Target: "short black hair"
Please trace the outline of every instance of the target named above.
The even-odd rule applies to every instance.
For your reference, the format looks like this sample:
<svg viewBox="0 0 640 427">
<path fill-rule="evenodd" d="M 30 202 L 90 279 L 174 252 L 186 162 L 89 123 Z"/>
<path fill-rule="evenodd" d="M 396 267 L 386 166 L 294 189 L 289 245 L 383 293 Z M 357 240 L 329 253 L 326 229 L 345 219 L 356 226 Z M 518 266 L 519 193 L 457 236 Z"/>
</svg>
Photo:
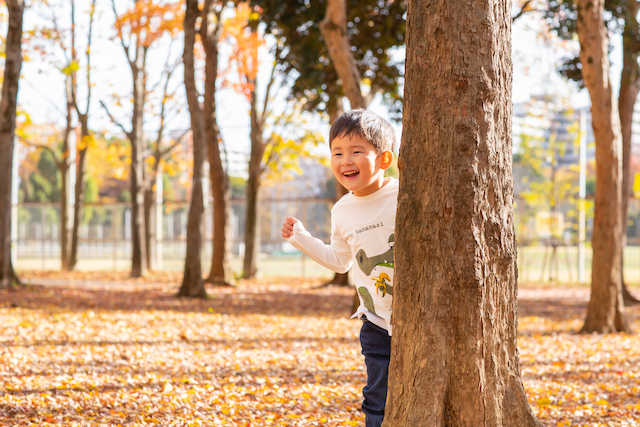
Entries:
<svg viewBox="0 0 640 427">
<path fill-rule="evenodd" d="M 375 113 L 371 111 L 360 108 L 348 111 L 343 114 L 331 125 L 329 141 L 330 145 L 335 138 L 346 136 L 351 137 L 355 135 L 361 136 L 368 141 L 375 147 L 378 154 L 388 151 L 393 152 L 395 148 L 396 139 L 394 130 L 390 123 Z"/>
</svg>

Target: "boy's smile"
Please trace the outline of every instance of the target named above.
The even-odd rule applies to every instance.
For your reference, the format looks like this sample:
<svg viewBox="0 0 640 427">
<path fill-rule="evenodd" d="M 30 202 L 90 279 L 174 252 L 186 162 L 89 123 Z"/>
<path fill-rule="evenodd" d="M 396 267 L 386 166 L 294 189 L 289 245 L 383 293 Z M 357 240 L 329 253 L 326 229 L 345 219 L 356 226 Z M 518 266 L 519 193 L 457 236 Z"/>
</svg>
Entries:
<svg viewBox="0 0 640 427">
<path fill-rule="evenodd" d="M 384 173 L 392 158 L 392 154 L 388 152 L 379 155 L 373 145 L 360 135 L 335 137 L 331 143 L 331 164 L 334 175 L 340 184 L 357 196 L 365 196 L 373 193 L 381 188 L 384 184 Z"/>
</svg>

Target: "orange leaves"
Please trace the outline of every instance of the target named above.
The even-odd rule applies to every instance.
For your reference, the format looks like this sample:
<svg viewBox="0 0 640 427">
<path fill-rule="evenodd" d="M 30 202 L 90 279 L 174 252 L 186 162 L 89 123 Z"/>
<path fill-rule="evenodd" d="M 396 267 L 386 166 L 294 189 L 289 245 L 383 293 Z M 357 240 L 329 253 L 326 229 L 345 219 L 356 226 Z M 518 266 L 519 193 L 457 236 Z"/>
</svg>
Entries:
<svg viewBox="0 0 640 427">
<path fill-rule="evenodd" d="M 244 94 L 249 100 L 254 89 L 255 81 L 259 67 L 258 48 L 264 44 L 264 40 L 254 28 L 249 24 L 257 19 L 256 12 L 251 9 L 247 3 L 240 3 L 236 8 L 236 12 L 235 16 L 227 19 L 224 24 L 223 32 L 221 38 L 226 41 L 231 45 L 231 51 L 229 59 L 229 68 L 221 73 L 225 78 L 225 84 L 231 86 L 238 92 Z M 233 67 L 238 74 L 239 82 L 233 82 L 227 78 L 231 71 Z"/>
<path fill-rule="evenodd" d="M 118 36 L 122 39 L 126 33 L 130 37 L 135 36 L 138 44 L 145 47 L 150 47 L 153 42 L 167 33 L 174 35 L 182 29 L 183 19 L 183 14 L 181 2 L 159 2 L 156 0 L 137 0 L 134 7 L 123 14 L 116 19 L 115 27 L 118 32 Z"/>
<path fill-rule="evenodd" d="M 207 301 L 174 298 L 182 276 L 179 272 L 154 273 L 145 279 L 129 279 L 127 272 L 24 273 L 27 282 L 50 284 L 0 294 L 0 425 L 70 426 L 74 425 L 251 426 L 313 426 L 338 427 L 363 425 L 360 393 L 365 381 L 364 365 L 357 338 L 359 323 L 348 318 L 353 289 L 336 287 L 315 288 L 321 281 L 293 277 L 240 282 L 237 289 L 210 287 Z M 585 288 L 563 289 L 521 289 L 518 344 L 524 385 L 534 412 L 545 426 L 640 426 L 640 337 L 636 335 L 575 335 L 575 326 L 583 315 L 589 290 Z M 640 329 L 640 307 L 630 307 L 628 313 L 636 330 Z"/>
</svg>

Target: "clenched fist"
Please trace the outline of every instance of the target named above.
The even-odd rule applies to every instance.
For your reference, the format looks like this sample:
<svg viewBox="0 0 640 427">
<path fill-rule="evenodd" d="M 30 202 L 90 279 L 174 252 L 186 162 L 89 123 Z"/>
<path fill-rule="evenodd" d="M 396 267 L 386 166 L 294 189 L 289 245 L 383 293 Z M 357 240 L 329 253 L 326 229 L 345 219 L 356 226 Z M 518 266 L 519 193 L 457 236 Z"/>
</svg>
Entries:
<svg viewBox="0 0 640 427">
<path fill-rule="evenodd" d="M 295 223 L 299 222 L 299 220 L 295 218 L 291 217 L 286 217 L 284 224 L 283 222 L 282 233 L 282 237 L 286 239 L 290 238 L 293 234 L 293 228 Z"/>
</svg>

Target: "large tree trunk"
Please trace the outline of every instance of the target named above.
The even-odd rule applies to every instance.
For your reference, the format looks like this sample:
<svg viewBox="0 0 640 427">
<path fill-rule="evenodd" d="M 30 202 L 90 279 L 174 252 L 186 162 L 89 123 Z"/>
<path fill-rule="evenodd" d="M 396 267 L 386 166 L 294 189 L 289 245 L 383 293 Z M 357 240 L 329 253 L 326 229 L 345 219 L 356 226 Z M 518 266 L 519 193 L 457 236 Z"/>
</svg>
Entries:
<svg viewBox="0 0 640 427">
<path fill-rule="evenodd" d="M 2 87 L 2 97 L 0 103 L 0 289 L 11 287 L 15 282 L 19 282 L 11 262 L 11 209 L 12 171 L 17 100 L 22 59 L 22 44 L 24 0 L 7 0 L 7 4 L 9 16 L 8 29 L 5 45 L 5 60 L 4 77 Z"/>
<path fill-rule="evenodd" d="M 258 261 L 260 250 L 260 245 L 259 222 L 260 218 L 258 202 L 261 176 L 263 171 L 262 166 L 262 160 L 266 145 L 263 139 L 263 130 L 257 107 L 257 94 L 254 81 L 254 89 L 252 93 L 251 104 L 251 129 L 250 133 L 251 145 L 246 196 L 246 211 L 245 234 L 245 250 L 243 268 L 243 279 L 249 279 L 255 277 L 258 270 Z"/>
<path fill-rule="evenodd" d="M 216 9 L 216 2 L 212 0 L 205 0 L 203 12 L 203 21 L 200 33 L 206 55 L 205 70 L 204 116 L 208 149 L 207 153 L 210 166 L 210 176 L 213 198 L 213 249 L 211 270 L 207 281 L 215 285 L 231 286 L 233 282 L 233 275 L 231 265 L 232 224 L 231 197 L 231 189 L 228 176 L 223 163 L 220 146 L 220 135 L 216 117 L 216 82 L 218 74 L 218 45 L 219 37 L 222 26 L 220 20 L 221 11 Z"/>
<path fill-rule="evenodd" d="M 360 90 L 360 75 L 351 48 L 347 32 L 346 4 L 345 0 L 328 0 L 325 18 L 320 22 L 320 28 L 334 68 L 340 79 L 345 96 L 349 99 L 352 109 L 359 108 L 366 108 L 366 102 Z"/>
<path fill-rule="evenodd" d="M 194 48 L 196 36 L 195 22 L 200 14 L 198 7 L 198 0 L 187 0 L 184 22 L 185 40 L 185 46 L 183 55 L 184 69 L 184 79 L 191 120 L 193 148 L 193 159 L 194 163 L 191 199 L 187 228 L 187 251 L 183 279 L 178 295 L 180 296 L 205 298 L 207 296 L 202 275 L 201 260 L 202 239 L 201 228 L 204 216 L 204 208 L 203 199 L 204 191 L 202 183 L 204 171 L 203 163 L 207 156 L 207 146 L 204 117 L 198 98 L 198 94 L 195 79 Z"/>
<path fill-rule="evenodd" d="M 604 0 L 578 0 L 577 30 L 581 49 L 580 54 L 583 77 L 590 94 L 593 130 L 596 142 L 596 179 L 595 212 L 592 236 L 592 246 L 593 250 L 591 296 L 585 321 L 581 332 L 590 333 L 595 332 L 604 333 L 629 330 L 625 317 L 621 291 L 622 223 L 622 143 L 620 119 L 610 83 L 608 50 L 608 34 L 603 20 Z"/>
<path fill-rule="evenodd" d="M 618 102 L 623 146 L 622 169 L 622 237 L 621 246 L 623 251 L 626 245 L 626 239 L 628 216 L 628 202 L 631 191 L 632 178 L 630 172 L 632 130 L 634 107 L 640 88 L 640 68 L 638 64 L 638 55 L 640 51 L 640 43 L 637 39 L 637 35 L 640 30 L 636 16 L 640 5 L 635 0 L 625 3 L 625 26 L 623 34 L 623 66 L 621 77 L 620 93 Z M 630 293 L 624 280 L 624 263 L 623 256 L 620 256 L 621 266 L 620 270 L 623 301 L 626 305 L 638 304 L 640 301 Z"/>
<path fill-rule="evenodd" d="M 408 0 L 406 77 L 402 142 L 399 156 L 401 168 L 395 245 L 396 285 L 393 306 L 393 334 L 387 412 L 383 426 L 406 427 L 474 426 L 540 426 L 528 403 L 521 380 L 517 344 L 517 286 L 516 243 L 513 216 L 511 60 L 511 2 L 494 0 L 472 0 L 464 3 L 439 0 L 427 2 Z"/>
</svg>

